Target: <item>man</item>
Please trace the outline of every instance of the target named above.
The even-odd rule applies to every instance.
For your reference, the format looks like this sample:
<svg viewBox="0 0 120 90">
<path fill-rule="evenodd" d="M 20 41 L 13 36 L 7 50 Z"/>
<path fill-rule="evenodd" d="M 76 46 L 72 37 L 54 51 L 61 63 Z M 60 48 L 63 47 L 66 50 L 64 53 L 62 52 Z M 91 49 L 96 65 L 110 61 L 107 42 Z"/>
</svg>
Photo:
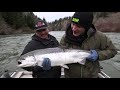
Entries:
<svg viewBox="0 0 120 90">
<path fill-rule="evenodd" d="M 96 30 L 96 29 L 92 23 L 93 21 L 93 13 L 91 12 L 75 12 L 72 18 L 71 22 L 66 31 L 64 36 L 62 38 L 60 42 L 60 46 L 63 48 L 69 48 L 85 50 L 89 50 L 91 53 L 91 55 L 90 56 L 86 58 L 86 61 L 85 65 L 77 64 L 79 63 L 73 64 L 68 64 L 69 69 L 65 69 L 64 71 L 66 79 L 67 78 L 98 78 L 98 73 L 100 70 L 100 68 L 99 61 L 106 60 L 111 58 L 115 56 L 117 53 L 115 46 L 112 44 L 111 40 L 107 37 L 101 32 Z"/>
<path fill-rule="evenodd" d="M 35 30 L 35 33 L 32 37 L 32 39 L 26 46 L 21 55 L 22 55 L 34 50 L 41 49 L 49 48 L 58 47 L 59 45 L 58 41 L 57 40 L 54 36 L 50 35 L 49 32 L 48 27 L 46 22 L 42 20 L 39 20 L 36 26 L 34 32 Z M 33 76 L 35 78 L 60 78 L 61 74 L 61 68 L 59 67 L 52 67 L 50 66 L 50 62 L 47 58 L 43 63 L 43 68 L 38 66 L 32 67 L 28 67 L 22 68 L 29 71 L 33 71 L 32 77 Z M 20 63 L 19 61 L 18 64 Z"/>
</svg>

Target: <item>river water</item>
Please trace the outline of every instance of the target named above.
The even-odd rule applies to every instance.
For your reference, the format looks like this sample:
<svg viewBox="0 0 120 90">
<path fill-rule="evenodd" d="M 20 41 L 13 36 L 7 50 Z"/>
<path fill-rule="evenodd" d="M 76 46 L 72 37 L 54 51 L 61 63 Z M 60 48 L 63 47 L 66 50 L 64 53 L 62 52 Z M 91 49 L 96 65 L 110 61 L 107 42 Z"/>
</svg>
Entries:
<svg viewBox="0 0 120 90">
<path fill-rule="evenodd" d="M 17 65 L 17 60 L 22 52 L 25 46 L 31 38 L 31 36 L 34 34 L 18 34 L 16 35 L 0 35 L 0 75 L 2 74 L 4 70 L 14 71 L 17 70 L 21 70 L 21 68 L 18 68 Z M 108 60 L 102 61 L 100 63 L 103 68 L 103 71 L 111 77 L 114 78 L 120 78 L 120 51 L 118 51 L 118 54 L 113 58 Z M 117 48 L 118 49 L 120 49 L 120 33 L 103 33 L 105 34 L 109 37 Z M 64 31 L 51 31 L 50 34 L 54 35 L 57 39 L 59 42 L 61 38 L 64 33 Z"/>
</svg>

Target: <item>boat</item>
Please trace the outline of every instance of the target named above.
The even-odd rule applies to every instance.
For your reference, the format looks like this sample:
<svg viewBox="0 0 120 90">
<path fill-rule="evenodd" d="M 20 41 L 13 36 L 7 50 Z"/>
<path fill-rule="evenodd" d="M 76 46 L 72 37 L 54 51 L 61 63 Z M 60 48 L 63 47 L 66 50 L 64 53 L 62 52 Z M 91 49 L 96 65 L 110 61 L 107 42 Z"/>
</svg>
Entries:
<svg viewBox="0 0 120 90">
<path fill-rule="evenodd" d="M 23 70 L 21 71 L 16 71 L 8 73 L 10 72 L 7 70 L 6 69 L 5 73 L 2 74 L 0 78 L 34 78 L 32 76 L 32 72 Z M 98 74 L 98 77 L 101 78 L 111 78 L 111 77 L 101 70 Z M 61 72 L 61 78 L 64 78 L 64 69 L 62 67 Z"/>
</svg>

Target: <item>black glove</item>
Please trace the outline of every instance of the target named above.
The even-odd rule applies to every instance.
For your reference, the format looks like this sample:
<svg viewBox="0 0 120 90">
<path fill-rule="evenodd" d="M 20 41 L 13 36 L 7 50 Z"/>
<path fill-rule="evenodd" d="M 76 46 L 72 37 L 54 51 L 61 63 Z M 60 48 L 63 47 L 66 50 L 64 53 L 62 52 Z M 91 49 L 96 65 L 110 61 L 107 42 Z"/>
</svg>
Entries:
<svg viewBox="0 0 120 90">
<path fill-rule="evenodd" d="M 35 72 L 40 72 L 44 70 L 39 66 L 34 66 L 32 71 Z"/>
</svg>

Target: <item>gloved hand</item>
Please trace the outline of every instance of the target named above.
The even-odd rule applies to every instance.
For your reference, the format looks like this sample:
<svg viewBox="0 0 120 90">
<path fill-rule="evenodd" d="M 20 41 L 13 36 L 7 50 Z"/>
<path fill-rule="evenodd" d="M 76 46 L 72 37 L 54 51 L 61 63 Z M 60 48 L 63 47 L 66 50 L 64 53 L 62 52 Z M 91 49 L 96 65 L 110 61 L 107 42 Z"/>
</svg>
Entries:
<svg viewBox="0 0 120 90">
<path fill-rule="evenodd" d="M 94 61 L 98 60 L 98 52 L 97 54 L 96 50 L 91 50 L 90 53 L 91 51 L 91 55 L 90 55 L 85 59 L 90 61 Z"/>
<path fill-rule="evenodd" d="M 51 62 L 49 58 L 44 58 L 42 65 L 43 67 L 42 66 L 43 70 L 47 70 L 51 69 Z"/>
</svg>

